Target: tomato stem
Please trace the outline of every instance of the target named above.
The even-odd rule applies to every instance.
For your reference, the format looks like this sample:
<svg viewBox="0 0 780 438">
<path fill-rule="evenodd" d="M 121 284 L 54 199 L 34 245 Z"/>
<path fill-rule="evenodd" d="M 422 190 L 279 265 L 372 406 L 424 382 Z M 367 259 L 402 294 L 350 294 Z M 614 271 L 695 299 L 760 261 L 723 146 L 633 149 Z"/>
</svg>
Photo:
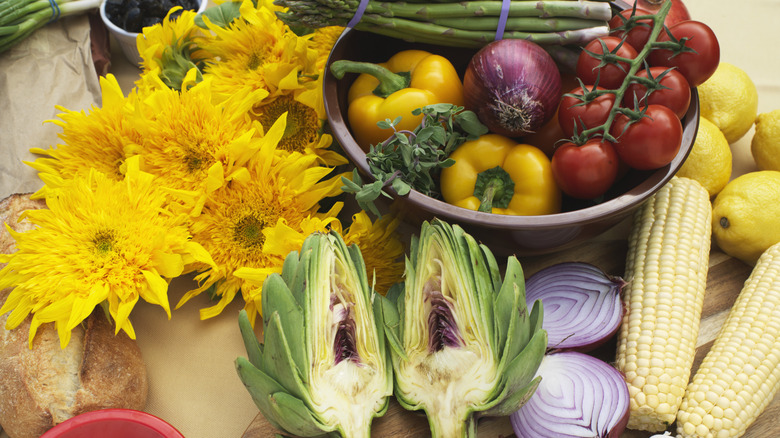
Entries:
<svg viewBox="0 0 780 438">
<path fill-rule="evenodd" d="M 661 30 L 665 28 L 664 23 L 665 18 L 671 7 L 671 2 L 665 1 L 656 15 L 651 15 L 633 16 L 629 21 L 639 19 L 651 19 L 654 23 L 647 43 L 637 55 L 635 59 L 626 59 L 610 54 L 612 58 L 621 58 L 620 60 L 628 63 L 630 66 L 626 76 L 619 88 L 615 90 L 600 90 L 604 93 L 611 93 L 616 96 L 615 101 L 610 111 L 607 119 L 602 125 L 587 129 L 581 132 L 577 139 L 573 139 L 581 144 L 582 140 L 601 135 L 604 139 L 614 142 L 617 140 L 610 134 L 610 129 L 616 116 L 621 113 L 634 113 L 640 117 L 644 115 L 638 112 L 625 111 L 621 108 L 623 97 L 632 81 L 636 82 L 638 78 L 636 74 L 643 66 L 650 51 L 662 45 L 666 45 L 666 42 L 658 43 L 656 41 Z M 603 59 L 601 55 L 594 54 L 593 56 Z M 674 45 L 679 48 L 679 41 Z M 633 122 L 638 119 L 631 118 Z"/>
</svg>

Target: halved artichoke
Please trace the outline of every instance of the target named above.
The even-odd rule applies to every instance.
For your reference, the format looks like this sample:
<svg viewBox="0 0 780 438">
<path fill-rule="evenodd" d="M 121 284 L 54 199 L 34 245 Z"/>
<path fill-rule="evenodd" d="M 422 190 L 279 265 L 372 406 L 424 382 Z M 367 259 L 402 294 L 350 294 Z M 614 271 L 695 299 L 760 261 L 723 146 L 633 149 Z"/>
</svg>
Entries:
<svg viewBox="0 0 780 438">
<path fill-rule="evenodd" d="M 388 294 L 388 299 L 396 304 L 398 321 L 387 318 L 387 334 L 392 350 L 396 397 L 402 406 L 410 410 L 425 409 L 433 437 L 476 437 L 476 413 L 485 416 L 503 416 L 512 414 L 529 399 L 540 381 L 535 373 L 545 353 L 547 341 L 546 333 L 542 328 L 541 301 L 536 301 L 529 314 L 526 304 L 523 271 L 515 256 L 508 259 L 503 281 L 496 261 L 490 250 L 458 226 L 435 219 L 423 223 L 419 237 L 414 237 L 405 270 L 405 283 L 393 288 Z"/>
<path fill-rule="evenodd" d="M 285 260 L 282 273 L 269 276 L 263 285 L 262 307 L 263 311 L 264 344 L 260 344 L 244 311 L 240 313 L 239 324 L 249 358 L 239 357 L 236 361 L 237 372 L 260 410 L 274 426 L 294 435 L 307 437 L 329 435 L 348 437 L 369 437 L 372 419 L 385 413 L 392 390 L 392 367 L 384 335 L 384 323 L 380 309 L 382 296 L 372 291 L 368 284 L 364 262 L 359 248 L 354 245 L 346 246 L 341 236 L 334 231 L 327 233 L 314 233 L 306 239 L 300 252 L 292 252 Z"/>
</svg>

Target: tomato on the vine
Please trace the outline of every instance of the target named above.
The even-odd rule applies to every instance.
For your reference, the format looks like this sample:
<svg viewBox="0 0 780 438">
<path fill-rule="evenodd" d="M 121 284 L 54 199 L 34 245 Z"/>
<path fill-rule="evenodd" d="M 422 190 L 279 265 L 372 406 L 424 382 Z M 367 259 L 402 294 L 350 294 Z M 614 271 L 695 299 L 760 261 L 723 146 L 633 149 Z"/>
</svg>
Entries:
<svg viewBox="0 0 780 438">
<path fill-rule="evenodd" d="M 664 21 L 665 26 L 671 26 L 679 22 L 691 19 L 689 12 L 682 0 L 671 0 L 671 7 Z M 656 14 L 666 0 L 635 0 L 633 1 L 628 1 L 629 5 L 636 4 L 636 8 L 646 10 L 653 14 Z"/>
<path fill-rule="evenodd" d="M 558 108 L 558 122 L 561 130 L 565 135 L 565 137 L 572 137 L 575 130 L 579 133 L 586 129 L 593 128 L 605 123 L 615 102 L 615 94 L 611 93 L 606 93 L 589 100 L 584 100 L 569 95 L 575 95 L 582 96 L 592 91 L 606 91 L 601 87 L 595 87 L 586 85 L 586 91 L 582 87 L 578 87 L 563 95 Z"/>
<path fill-rule="evenodd" d="M 582 145 L 578 145 L 571 142 L 564 143 L 555 150 L 551 162 L 553 175 L 561 191 L 571 197 L 581 199 L 593 199 L 605 193 L 612 185 L 617 177 L 620 161 L 613 145 L 608 141 L 598 138 L 592 138 Z"/>
<path fill-rule="evenodd" d="M 591 41 L 585 45 L 577 60 L 576 69 L 577 76 L 584 84 L 595 84 L 604 88 L 613 89 L 619 88 L 622 84 L 630 67 L 626 61 L 619 61 L 600 66 L 601 60 L 587 52 L 599 55 L 607 54 L 607 56 L 613 55 L 627 59 L 634 59 L 637 55 L 636 49 L 619 38 L 614 36 L 605 36 Z"/>
<path fill-rule="evenodd" d="M 633 83 L 629 85 L 623 98 L 622 105 L 628 108 L 634 108 L 635 96 L 641 107 L 651 104 L 657 104 L 665 106 L 671 109 L 679 118 L 683 118 L 687 111 L 690 104 L 691 96 L 691 91 L 690 86 L 684 76 L 676 70 L 663 67 L 650 67 L 649 72 L 650 77 L 656 79 L 660 77 L 657 81 L 658 88 L 653 88 L 649 95 L 647 93 L 647 87 L 639 83 Z M 636 76 L 642 78 L 648 78 L 648 70 L 642 70 L 637 72 Z"/>
<path fill-rule="evenodd" d="M 676 157 L 681 145 L 683 130 L 680 120 L 673 111 L 662 105 L 653 104 L 648 106 L 643 117 L 632 123 L 630 118 L 624 114 L 620 114 L 615 118 L 610 131 L 611 135 L 616 138 L 615 148 L 619 157 L 630 167 L 640 170 L 650 170 L 660 168 L 670 163 Z"/>
<path fill-rule="evenodd" d="M 675 40 L 684 41 L 685 47 L 693 51 L 687 50 L 680 53 L 675 53 L 669 49 L 657 48 L 651 51 L 648 57 L 650 65 L 655 66 L 675 67 L 688 80 L 690 87 L 696 87 L 706 81 L 717 69 L 720 59 L 720 51 L 718 39 L 710 27 L 699 21 L 690 20 L 678 23 L 670 27 L 668 32 L 663 32 L 657 37 L 657 42 L 667 42 L 671 40 L 669 32 Z"/>
<path fill-rule="evenodd" d="M 637 51 L 641 51 L 648 41 L 653 25 L 653 21 L 649 19 L 637 20 L 633 23 L 632 27 L 627 31 L 624 29 L 615 30 L 627 24 L 626 23 L 633 14 L 637 16 L 646 15 L 653 15 L 654 13 L 638 8 L 635 13 L 631 8 L 625 9 L 614 15 L 608 24 L 611 31 L 610 35 L 620 38 L 624 38 L 626 42 Z"/>
</svg>

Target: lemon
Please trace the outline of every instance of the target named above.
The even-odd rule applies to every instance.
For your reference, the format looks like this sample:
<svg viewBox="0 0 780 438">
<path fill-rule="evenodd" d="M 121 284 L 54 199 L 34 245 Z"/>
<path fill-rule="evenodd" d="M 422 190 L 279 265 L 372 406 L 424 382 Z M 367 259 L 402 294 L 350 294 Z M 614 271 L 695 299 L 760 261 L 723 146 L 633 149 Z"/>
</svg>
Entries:
<svg viewBox="0 0 780 438">
<path fill-rule="evenodd" d="M 755 132 L 751 144 L 751 152 L 759 170 L 773 170 L 780 171 L 780 109 L 758 115 L 755 122 Z"/>
<path fill-rule="evenodd" d="M 729 144 L 734 143 L 750 130 L 756 118 L 758 107 L 758 93 L 755 85 L 745 71 L 729 63 L 721 62 L 712 76 L 706 81 L 697 87 L 701 111 L 701 115 L 715 124 L 723 133 Z"/>
<path fill-rule="evenodd" d="M 713 202 L 713 241 L 727 254 L 753 266 L 760 255 L 772 245 L 780 241 L 780 171 L 765 170 L 749 172 L 738 177 L 729 182 L 717 196 Z"/>
<path fill-rule="evenodd" d="M 728 142 L 718 127 L 705 118 L 700 117 L 699 126 L 694 144 L 686 160 L 677 173 L 678 176 L 691 178 L 699 182 L 708 191 L 711 198 L 721 191 L 730 180 L 732 171 L 732 153 Z"/>
</svg>

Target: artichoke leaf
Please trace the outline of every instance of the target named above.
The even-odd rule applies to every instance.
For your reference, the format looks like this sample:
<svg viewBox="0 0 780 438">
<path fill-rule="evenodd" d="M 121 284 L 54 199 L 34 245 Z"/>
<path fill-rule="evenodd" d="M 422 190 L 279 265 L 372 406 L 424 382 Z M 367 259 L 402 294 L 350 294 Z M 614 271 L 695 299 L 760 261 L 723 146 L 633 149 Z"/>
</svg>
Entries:
<svg viewBox="0 0 780 438">
<path fill-rule="evenodd" d="M 534 303 L 530 312 L 529 320 L 530 332 L 534 333 L 539 330 L 542 330 L 543 314 L 543 305 L 541 300 L 536 300 Z"/>
<path fill-rule="evenodd" d="M 323 436 L 323 425 L 311 426 L 311 424 L 319 424 L 308 412 L 311 422 L 305 423 L 300 419 L 308 416 L 305 412 L 299 411 L 295 416 L 280 411 L 277 402 L 279 395 L 284 393 L 284 389 L 280 384 L 257 368 L 244 358 L 238 357 L 235 362 L 237 373 L 252 397 L 255 404 L 269 422 L 276 428 L 301 436 Z M 301 406 L 306 407 L 301 402 Z"/>
<path fill-rule="evenodd" d="M 258 340 L 250 321 L 249 320 L 247 311 L 243 308 L 239 313 L 239 326 L 243 341 L 247 354 L 248 359 L 251 364 L 256 367 L 260 366 L 261 356 L 263 353 L 263 346 Z"/>
<path fill-rule="evenodd" d="M 494 307 L 494 327 L 497 339 L 496 348 L 500 351 L 504 351 L 504 356 L 514 357 L 519 352 L 508 352 L 505 348 L 508 343 L 507 339 L 511 330 L 517 330 L 517 336 L 528 336 L 525 342 L 519 341 L 520 349 L 530 337 L 527 326 L 516 327 L 513 318 L 527 319 L 527 313 L 525 308 L 524 277 L 522 268 L 518 260 L 514 257 L 509 257 L 503 282 L 500 286 L 499 293 L 495 296 Z"/>
<path fill-rule="evenodd" d="M 539 330 L 534 335 L 529 343 L 523 349 L 505 368 L 503 376 L 503 389 L 497 398 L 499 402 L 481 414 L 485 416 L 506 416 L 518 410 L 530 397 L 533 393 L 525 395 L 531 387 L 535 388 L 539 383 L 533 384 L 532 381 L 537 377 L 536 373 L 545 354 L 547 345 L 547 335 L 545 330 Z"/>
<path fill-rule="evenodd" d="M 303 332 L 304 328 L 303 313 L 302 309 L 285 282 L 281 275 L 275 273 L 268 276 L 264 283 L 262 297 L 262 309 L 271 309 L 279 315 L 279 320 L 282 326 L 282 332 L 285 336 Z M 290 351 L 290 355 L 293 361 L 296 365 L 296 369 L 300 371 L 299 376 L 305 384 L 307 376 L 304 371 L 307 366 L 305 348 L 305 344 L 301 342 L 290 342 L 286 344 Z"/>
<path fill-rule="evenodd" d="M 291 251 L 285 258 L 282 267 L 282 272 L 281 274 L 283 279 L 286 284 L 290 285 L 294 283 L 294 276 L 297 272 L 297 268 L 299 263 L 299 251 Z"/>
<path fill-rule="evenodd" d="M 488 266 L 490 271 L 490 277 L 493 282 L 493 290 L 499 290 L 501 286 L 502 280 L 500 269 L 497 261 L 494 255 L 490 249 L 486 245 L 480 244 L 480 249 L 482 250 L 483 256 L 488 262 Z"/>
<path fill-rule="evenodd" d="M 398 283 L 390 287 L 386 296 L 379 295 L 375 298 L 374 307 L 374 315 L 381 315 L 384 334 L 387 342 L 394 354 L 399 356 L 404 360 L 408 360 L 401 341 L 400 332 L 400 315 L 398 309 L 394 304 L 399 297 L 403 298 L 403 283 Z"/>
<path fill-rule="evenodd" d="M 316 417 L 304 402 L 284 392 L 278 392 L 273 394 L 269 397 L 272 401 L 272 407 L 275 411 L 276 415 L 284 419 L 283 429 L 295 435 L 305 437 L 320 437 L 339 436 L 330 432 L 334 431 L 333 426 L 320 423 Z"/>
<path fill-rule="evenodd" d="M 258 368 L 280 383 L 289 393 L 300 399 L 308 400 L 309 396 L 308 390 L 301 376 L 303 370 L 299 370 L 293 359 L 279 313 L 275 311 L 270 316 L 264 332 L 264 353 L 261 358 L 261 364 Z"/>
</svg>

